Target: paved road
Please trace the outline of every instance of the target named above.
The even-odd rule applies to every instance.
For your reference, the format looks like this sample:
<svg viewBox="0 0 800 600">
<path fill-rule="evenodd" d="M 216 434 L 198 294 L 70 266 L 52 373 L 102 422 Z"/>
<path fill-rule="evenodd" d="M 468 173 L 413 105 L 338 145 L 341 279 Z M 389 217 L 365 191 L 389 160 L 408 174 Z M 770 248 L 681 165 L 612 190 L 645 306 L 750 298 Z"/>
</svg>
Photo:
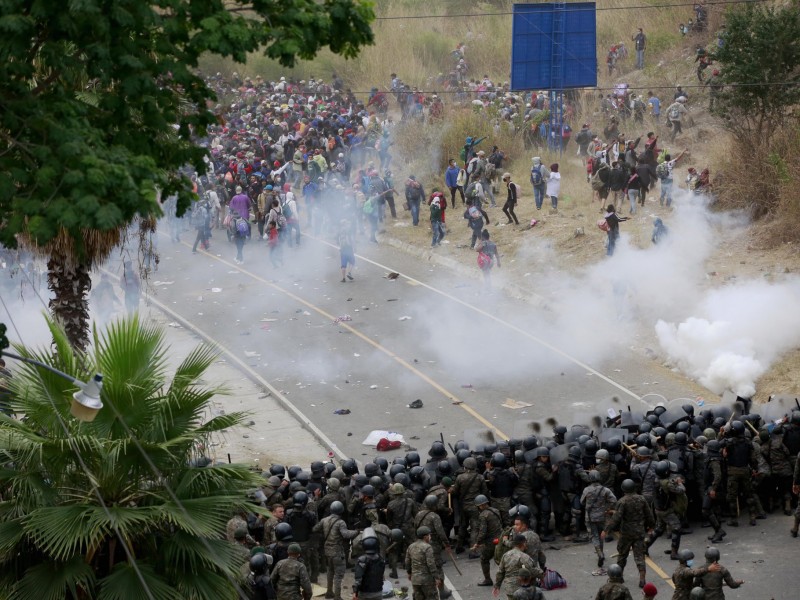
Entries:
<svg viewBox="0 0 800 600">
<path fill-rule="evenodd" d="M 655 391 L 668 399 L 696 396 L 697 386 L 664 368 L 607 340 L 585 339 L 586 353 L 557 314 L 485 289 L 480 279 L 460 276 L 433 263 L 384 246 L 362 248 L 355 282 L 339 283 L 338 250 L 325 242 L 304 237 L 302 249 L 285 249 L 285 268 L 273 269 L 261 242 L 251 242 L 246 249 L 244 266 L 234 264 L 232 247 L 216 239 L 212 252 L 192 255 L 190 247 L 161 240 L 162 263 L 155 281 L 172 282 L 155 286 L 156 300 L 223 346 L 251 376 L 259 375 L 306 416 L 314 429 L 344 455 L 368 460 L 376 453 L 361 442 L 372 429 L 395 430 L 423 452 L 441 434 L 450 444 L 467 435 L 501 438 L 524 435 L 549 418 L 565 424 L 588 420 L 598 407 L 639 405 L 641 397 Z M 800 554 L 787 534 L 787 519 L 775 516 L 753 528 L 734 529 L 723 548 L 723 561 L 737 577 L 754 583 L 727 595 L 732 598 L 796 598 L 792 586 L 800 582 L 795 565 Z M 591 576 L 593 563 L 591 546 L 558 542 L 549 563 L 568 577 L 570 589 L 547 594 L 553 598 L 592 598 L 604 578 Z M 488 597 L 486 589 L 474 587 L 478 569 L 461 559 L 468 566 L 463 579 L 448 565 L 447 574 L 464 598 Z M 660 553 L 668 542 L 657 542 L 648 573 L 666 597 L 672 590 L 663 579 L 675 566 Z M 686 545 L 702 556 L 707 530 L 686 537 Z M 414 411 L 406 406 L 415 399 L 423 400 L 422 408 Z M 333 415 L 338 408 L 351 410 L 350 415 Z M 388 272 L 400 272 L 396 280 L 385 278 Z M 352 321 L 335 322 L 346 314 Z M 597 352 L 605 343 L 609 352 Z"/>
</svg>

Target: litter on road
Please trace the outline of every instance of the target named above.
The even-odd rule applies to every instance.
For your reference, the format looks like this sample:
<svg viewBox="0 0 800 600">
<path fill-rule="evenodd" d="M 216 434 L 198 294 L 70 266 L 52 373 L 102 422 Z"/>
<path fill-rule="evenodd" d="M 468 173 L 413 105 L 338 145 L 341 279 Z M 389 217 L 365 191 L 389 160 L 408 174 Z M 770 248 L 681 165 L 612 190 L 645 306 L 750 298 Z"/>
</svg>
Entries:
<svg viewBox="0 0 800 600">
<path fill-rule="evenodd" d="M 420 398 L 407 405 L 409 409 L 410 408 L 415 409 L 421 408 L 423 407 L 423 403 Z"/>
<path fill-rule="evenodd" d="M 333 410 L 333 414 L 340 415 L 347 415 L 352 413 L 349 409 L 338 409 L 334 411 Z"/>
</svg>

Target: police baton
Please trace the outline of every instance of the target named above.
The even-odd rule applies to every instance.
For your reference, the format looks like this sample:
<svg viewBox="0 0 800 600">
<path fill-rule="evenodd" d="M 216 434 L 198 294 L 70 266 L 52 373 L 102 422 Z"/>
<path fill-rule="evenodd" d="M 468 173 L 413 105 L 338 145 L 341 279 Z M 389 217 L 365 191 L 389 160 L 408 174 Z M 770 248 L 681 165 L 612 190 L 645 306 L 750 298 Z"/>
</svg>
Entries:
<svg viewBox="0 0 800 600">
<path fill-rule="evenodd" d="M 451 549 L 448 547 L 446 547 L 445 550 L 447 554 L 450 558 L 453 564 L 453 565 L 460 576 L 463 576 L 463 574 L 459 568 L 456 562 L 456 560 L 453 554 Z"/>
</svg>

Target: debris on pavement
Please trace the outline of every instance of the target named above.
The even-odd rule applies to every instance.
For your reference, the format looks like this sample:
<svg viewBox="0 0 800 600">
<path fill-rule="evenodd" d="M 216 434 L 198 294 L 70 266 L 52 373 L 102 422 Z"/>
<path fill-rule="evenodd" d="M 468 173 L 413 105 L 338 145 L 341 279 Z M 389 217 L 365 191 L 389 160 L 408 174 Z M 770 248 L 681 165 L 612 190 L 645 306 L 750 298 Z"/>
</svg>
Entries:
<svg viewBox="0 0 800 600">
<path fill-rule="evenodd" d="M 261 356 L 260 353 L 253 351 L 245 351 L 244 353 L 246 357 L 250 358 L 255 357 L 259 357 Z"/>
<path fill-rule="evenodd" d="M 453 399 L 452 404 L 455 405 L 459 405 L 464 403 L 464 401 L 459 399 Z"/>
<path fill-rule="evenodd" d="M 471 384 L 463 384 L 462 383 L 461 388 L 468 389 L 473 389 L 474 386 Z"/>
<path fill-rule="evenodd" d="M 212 289 L 211 287 L 211 292 L 214 293 L 219 293 L 223 291 L 222 288 L 214 287 Z"/>
<path fill-rule="evenodd" d="M 397 279 L 400 275 L 398 272 L 391 272 L 384 276 L 384 277 L 388 279 L 393 280 Z"/>
<path fill-rule="evenodd" d="M 525 402 L 521 401 L 517 401 L 511 398 L 506 398 L 505 402 L 503 402 L 501 406 L 511 409 L 516 409 L 525 408 L 533 406 L 532 404 Z"/>
<path fill-rule="evenodd" d="M 397 320 L 401 321 L 405 321 L 413 319 L 412 318 L 412 317 L 405 315 L 403 316 L 402 316 Z"/>
<path fill-rule="evenodd" d="M 349 409 L 338 409 L 334 411 L 333 410 L 333 414 L 340 415 L 347 415 L 352 413 Z"/>
<path fill-rule="evenodd" d="M 181 327 L 183 326 L 176 322 L 171 322 L 167 325 L 170 327 L 175 328 L 183 328 Z"/>
<path fill-rule="evenodd" d="M 336 324 L 342 322 L 348 322 L 352 321 L 352 317 L 350 315 L 346 314 L 344 315 L 338 316 L 338 317 L 334 319 L 334 324 Z"/>
<path fill-rule="evenodd" d="M 401 442 L 396 440 L 392 441 L 386 438 L 381 438 L 376 446 L 376 450 L 382 452 L 394 450 L 401 448 L 402 444 Z"/>
<path fill-rule="evenodd" d="M 372 430 L 362 442 L 362 445 L 375 447 L 382 439 L 384 439 L 390 442 L 397 442 L 401 444 L 405 443 L 403 435 L 396 432 L 385 430 Z"/>
<path fill-rule="evenodd" d="M 415 409 L 421 408 L 423 407 L 423 403 L 421 399 L 417 399 L 411 403 L 407 405 L 409 409 L 410 408 Z"/>
</svg>

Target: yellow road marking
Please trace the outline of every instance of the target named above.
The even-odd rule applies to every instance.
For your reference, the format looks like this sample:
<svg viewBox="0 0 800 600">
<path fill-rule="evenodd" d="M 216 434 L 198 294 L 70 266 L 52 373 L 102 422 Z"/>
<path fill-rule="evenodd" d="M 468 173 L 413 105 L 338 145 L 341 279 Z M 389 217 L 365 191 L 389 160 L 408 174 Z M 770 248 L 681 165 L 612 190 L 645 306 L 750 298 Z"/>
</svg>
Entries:
<svg viewBox="0 0 800 600">
<path fill-rule="evenodd" d="M 491 430 L 501 439 L 510 439 L 505 433 L 461 399 L 404 359 L 389 349 L 369 337 L 350 325 L 346 322 L 340 322 L 336 325 L 349 331 L 360 339 L 386 355 L 424 381 L 452 402 L 456 401 L 456 405 Z M 270 287 L 328 319 L 333 321 L 337 318 L 325 310 L 302 298 L 290 291 L 238 265 L 233 264 L 222 258 L 204 251 L 200 249 L 201 253 L 230 267 L 238 270 L 248 275 L 252 278 Z M 188 248 L 192 247 L 186 242 L 180 243 Z"/>
<path fill-rule="evenodd" d="M 648 556 L 644 558 L 646 558 L 646 564 L 654 571 L 673 588 L 676 588 L 670 576 L 664 571 Z"/>
</svg>

